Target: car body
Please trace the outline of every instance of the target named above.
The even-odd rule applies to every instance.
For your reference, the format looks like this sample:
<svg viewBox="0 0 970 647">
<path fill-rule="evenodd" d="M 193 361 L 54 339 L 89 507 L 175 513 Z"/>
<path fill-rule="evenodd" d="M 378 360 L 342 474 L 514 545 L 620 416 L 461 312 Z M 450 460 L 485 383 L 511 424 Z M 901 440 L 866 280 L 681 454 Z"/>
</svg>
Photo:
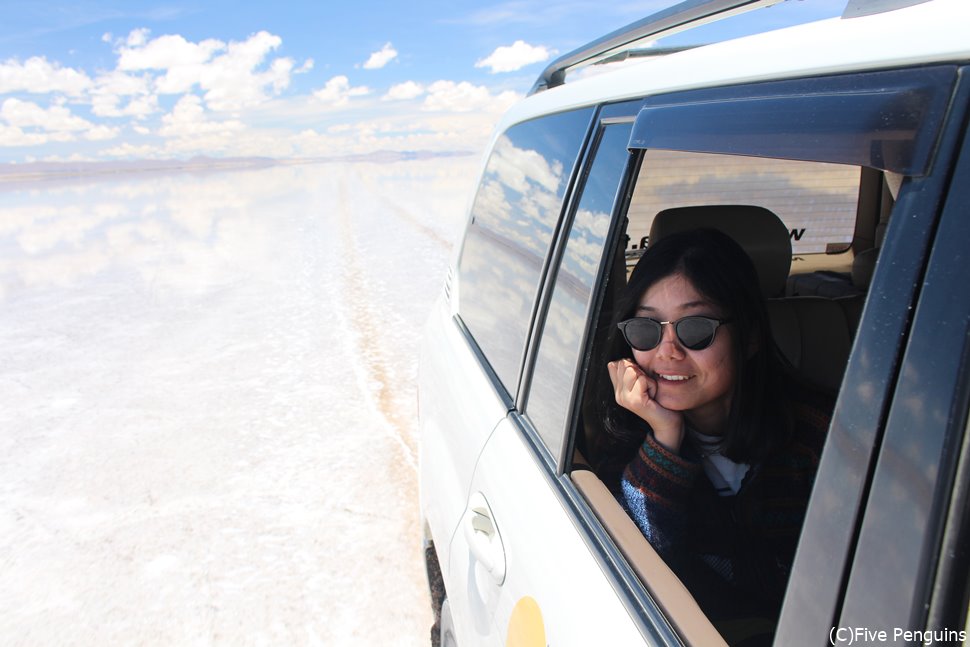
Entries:
<svg viewBox="0 0 970 647">
<path fill-rule="evenodd" d="M 506 113 L 491 140 L 465 233 L 424 333 L 419 378 L 421 508 L 433 602 L 446 645 L 702 645 L 727 643 L 582 460 L 596 422 L 589 417 L 590 386 L 604 375 L 598 354 L 614 291 L 647 243 L 654 213 L 686 205 L 763 204 L 779 215 L 789 233 L 791 268 L 768 301 L 776 340 L 797 370 L 838 396 L 775 636 L 775 645 L 874 643 L 881 637 L 901 643 L 966 642 L 970 532 L 970 434 L 966 434 L 970 393 L 970 146 L 966 146 L 970 89 L 970 3 L 960 0 L 848 2 L 844 16 L 654 57 L 563 84 L 560 68 L 549 68 L 533 93 Z M 667 26 L 678 12 L 727 3 L 690 1 L 643 24 Z M 615 45 L 615 37 L 597 46 L 600 53 Z"/>
</svg>

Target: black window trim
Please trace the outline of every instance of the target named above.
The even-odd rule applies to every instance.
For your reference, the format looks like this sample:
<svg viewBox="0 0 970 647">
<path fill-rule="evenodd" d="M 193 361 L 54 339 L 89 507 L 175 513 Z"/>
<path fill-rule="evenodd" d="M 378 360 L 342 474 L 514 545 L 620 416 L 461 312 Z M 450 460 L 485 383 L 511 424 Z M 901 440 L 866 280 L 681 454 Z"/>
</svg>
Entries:
<svg viewBox="0 0 970 647">
<path fill-rule="evenodd" d="M 606 128 L 616 123 L 633 123 L 639 101 L 630 101 L 601 107 L 594 115 L 585 147 L 579 174 L 565 203 L 564 213 L 545 266 L 542 285 L 534 314 L 519 382 L 518 395 L 515 407 L 518 411 L 527 411 L 532 376 L 537 359 L 541 334 L 553 295 L 559 267 L 563 257 L 577 209 L 582 198 L 582 193 L 590 174 Z M 585 352 L 590 342 L 591 329 L 589 319 L 580 346 L 583 350 L 579 355 L 577 363 L 573 368 L 573 380 L 571 392 L 563 396 L 569 398 L 561 445 L 556 448 L 548 447 L 547 467 L 561 473 L 570 463 L 570 457 L 575 445 L 575 430 L 580 409 L 577 405 L 580 385 L 584 380 L 588 363 Z M 602 258 L 591 293 L 590 313 L 595 305 L 598 312 L 597 285 L 602 280 L 603 264 Z M 614 211 L 611 215 L 611 226 L 615 219 L 616 198 L 614 198 Z M 623 194 L 622 182 L 617 195 Z"/>
<path fill-rule="evenodd" d="M 865 622 L 886 614 L 906 629 L 926 629 L 935 580 L 946 576 L 936 570 L 944 555 L 943 546 L 948 512 L 967 415 L 970 347 L 966 317 L 970 309 L 970 293 L 952 290 L 954 285 L 963 285 L 968 266 L 952 261 L 965 251 L 970 194 L 970 135 L 966 131 L 966 107 L 970 99 L 970 68 L 964 68 L 953 106 L 949 139 L 957 163 L 941 165 L 939 179 L 943 193 L 917 295 L 912 308 L 912 328 L 904 349 L 878 457 L 873 470 L 873 483 L 891 486 L 872 489 L 860 527 L 855 559 L 847 576 L 847 588 L 839 622 Z M 899 512 L 891 491 L 901 484 L 927 515 L 926 524 L 895 527 L 890 540 L 883 531 L 886 512 Z M 915 581 L 904 580 L 871 596 L 871 581 L 888 571 L 878 558 L 887 551 L 873 552 L 874 543 L 885 549 L 887 540 L 903 555 L 893 563 L 895 573 L 915 572 Z M 917 396 L 925 415 L 915 416 L 908 402 Z M 915 474 L 909 470 L 913 455 L 920 456 Z M 927 387 L 926 375 L 932 375 L 932 388 Z M 860 586 L 870 595 L 857 594 Z M 945 614 L 938 614 L 938 623 Z"/>
<path fill-rule="evenodd" d="M 645 98 L 630 140 L 631 149 L 655 148 L 705 153 L 733 154 L 843 164 L 887 170 L 910 176 L 926 175 L 940 139 L 940 124 L 949 104 L 957 77 L 957 65 L 946 64 L 779 80 L 685 91 Z M 849 114 L 843 108 L 850 103 L 857 109 Z M 795 141 L 793 134 L 806 134 L 805 138 Z"/>
<path fill-rule="evenodd" d="M 521 362 L 515 398 L 516 410 L 524 411 L 527 405 L 529 386 L 538 348 L 538 331 L 542 330 L 554 286 L 558 265 L 562 258 L 578 201 L 579 189 L 585 185 L 600 137 L 599 116 L 601 108 L 597 107 L 593 112 L 563 200 L 561 212 L 542 266 L 538 290 L 532 311 Z"/>
</svg>

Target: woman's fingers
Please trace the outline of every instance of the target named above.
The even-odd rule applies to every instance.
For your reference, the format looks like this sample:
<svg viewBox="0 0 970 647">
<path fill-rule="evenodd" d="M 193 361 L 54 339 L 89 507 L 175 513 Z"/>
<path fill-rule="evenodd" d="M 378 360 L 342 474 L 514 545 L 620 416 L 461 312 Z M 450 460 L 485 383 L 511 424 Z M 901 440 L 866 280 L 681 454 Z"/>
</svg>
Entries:
<svg viewBox="0 0 970 647">
<path fill-rule="evenodd" d="M 684 434 L 684 423 L 682 413 L 665 409 L 660 403 L 655 400 L 658 388 L 657 382 L 649 377 L 636 363 L 627 358 L 608 363 L 608 371 L 615 390 L 615 397 L 617 404 L 642 418 L 651 426 L 657 441 L 675 453 L 678 453 Z"/>
<path fill-rule="evenodd" d="M 624 375 L 624 381 L 625 391 L 630 395 L 632 400 L 636 403 L 651 400 L 648 390 L 648 382 L 646 377 L 642 374 L 628 368 Z"/>
<path fill-rule="evenodd" d="M 609 363 L 608 368 L 615 392 L 615 397 L 618 404 L 635 412 L 642 409 L 652 398 L 656 389 L 652 382 L 640 368 L 633 361 L 623 359 Z"/>
</svg>

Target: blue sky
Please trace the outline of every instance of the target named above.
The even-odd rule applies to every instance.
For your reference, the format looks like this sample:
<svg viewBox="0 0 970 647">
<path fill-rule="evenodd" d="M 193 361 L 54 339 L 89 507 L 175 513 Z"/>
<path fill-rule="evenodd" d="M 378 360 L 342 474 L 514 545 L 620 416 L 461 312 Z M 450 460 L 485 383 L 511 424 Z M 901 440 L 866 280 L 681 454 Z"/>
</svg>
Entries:
<svg viewBox="0 0 970 647">
<path fill-rule="evenodd" d="M 301 157 L 365 153 L 377 150 L 478 150 L 501 111 L 525 94 L 548 61 L 610 31 L 673 4 L 672 0 L 543 2 L 528 0 L 488 3 L 459 0 L 278 2 L 95 0 L 59 2 L 0 0 L 0 162 L 244 156 Z M 793 0 L 756 12 L 740 26 L 725 22 L 669 41 L 710 40 L 771 26 L 837 15 L 846 0 Z"/>
</svg>

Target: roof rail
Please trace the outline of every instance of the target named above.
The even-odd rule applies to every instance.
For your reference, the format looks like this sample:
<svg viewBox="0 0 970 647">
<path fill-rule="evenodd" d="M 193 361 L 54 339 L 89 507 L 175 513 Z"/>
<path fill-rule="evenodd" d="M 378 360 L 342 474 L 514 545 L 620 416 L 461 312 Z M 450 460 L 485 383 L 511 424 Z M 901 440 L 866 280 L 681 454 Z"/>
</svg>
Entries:
<svg viewBox="0 0 970 647">
<path fill-rule="evenodd" d="M 604 36 L 555 60 L 542 72 L 529 94 L 535 93 L 564 84 L 566 72 L 571 68 L 591 63 L 614 54 L 616 50 L 645 38 L 700 25 L 756 8 L 776 4 L 784 0 L 685 0 L 673 6 Z"/>
</svg>

